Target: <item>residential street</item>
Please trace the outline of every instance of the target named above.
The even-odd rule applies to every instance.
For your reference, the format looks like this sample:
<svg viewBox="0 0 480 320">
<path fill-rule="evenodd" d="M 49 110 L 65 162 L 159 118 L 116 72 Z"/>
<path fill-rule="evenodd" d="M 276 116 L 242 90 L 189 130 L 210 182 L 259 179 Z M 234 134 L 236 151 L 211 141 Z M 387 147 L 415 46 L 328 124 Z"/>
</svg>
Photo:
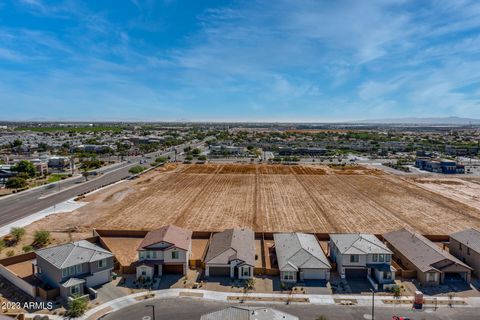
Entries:
<svg viewBox="0 0 480 320">
<path fill-rule="evenodd" d="M 102 174 L 97 177 L 90 177 L 88 181 L 84 181 L 84 177 L 78 177 L 59 182 L 61 187 L 56 183 L 47 185 L 33 190 L 29 190 L 10 196 L 4 198 L 0 198 L 0 227 L 35 213 L 72 198 L 82 193 L 91 191 L 102 186 L 116 182 L 131 176 L 129 169 L 134 166 L 139 165 L 141 160 L 147 161 L 141 164 L 149 169 L 150 163 L 154 161 L 156 157 L 163 156 L 174 156 L 174 151 L 168 152 L 155 152 L 144 156 L 147 157 L 135 157 L 119 166 L 101 170 Z M 177 148 L 183 148 L 188 144 L 177 146 Z"/>
<path fill-rule="evenodd" d="M 147 320 L 148 316 L 152 317 L 152 308 L 146 305 L 155 305 L 155 320 L 190 320 L 199 319 L 201 315 L 207 313 L 239 304 L 209 301 L 191 298 L 182 297 L 178 298 L 159 299 L 135 304 L 100 318 L 104 320 L 121 320 L 125 319 L 134 320 Z M 280 304 L 273 304 L 269 305 L 261 304 L 253 304 L 253 306 L 265 306 L 274 308 L 289 313 L 298 317 L 303 320 L 314 320 L 323 314 L 328 320 L 357 320 L 369 318 L 371 311 L 371 307 L 347 306 L 323 306 L 308 304 L 294 304 L 290 305 Z M 469 320 L 478 317 L 479 308 L 451 308 L 444 307 L 436 311 L 431 310 L 423 311 L 413 311 L 408 307 L 377 307 L 375 310 L 375 320 L 391 320 L 393 315 L 406 316 L 413 320 Z"/>
</svg>

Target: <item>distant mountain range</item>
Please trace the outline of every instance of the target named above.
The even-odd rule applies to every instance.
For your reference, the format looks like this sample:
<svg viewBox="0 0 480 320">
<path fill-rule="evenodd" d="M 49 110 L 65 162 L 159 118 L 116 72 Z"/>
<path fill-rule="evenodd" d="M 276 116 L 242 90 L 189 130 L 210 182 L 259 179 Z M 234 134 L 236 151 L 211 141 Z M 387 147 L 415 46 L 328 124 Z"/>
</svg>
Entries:
<svg viewBox="0 0 480 320">
<path fill-rule="evenodd" d="M 373 124 L 408 124 L 431 125 L 480 125 L 480 119 L 467 118 L 457 117 L 424 117 L 426 118 L 418 117 L 406 117 L 404 118 L 378 119 L 366 120 L 352 121 L 352 123 Z"/>
</svg>

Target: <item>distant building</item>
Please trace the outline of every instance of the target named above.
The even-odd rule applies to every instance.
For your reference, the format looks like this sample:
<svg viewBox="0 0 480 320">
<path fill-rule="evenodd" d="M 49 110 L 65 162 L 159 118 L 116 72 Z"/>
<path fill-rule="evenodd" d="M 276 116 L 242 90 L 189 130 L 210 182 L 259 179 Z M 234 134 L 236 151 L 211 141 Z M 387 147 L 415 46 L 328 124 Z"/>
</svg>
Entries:
<svg viewBox="0 0 480 320">
<path fill-rule="evenodd" d="M 478 154 L 479 152 L 479 148 L 478 146 L 472 147 L 459 147 L 450 145 L 446 145 L 445 148 L 445 153 L 449 155 L 460 156 L 474 156 Z"/>
<path fill-rule="evenodd" d="M 53 168 L 59 169 L 63 169 L 66 167 L 70 166 L 70 159 L 66 157 L 62 157 L 55 156 L 48 158 L 48 167 Z"/>
<path fill-rule="evenodd" d="M 419 169 L 428 171 L 430 172 L 448 174 L 465 174 L 465 167 L 462 165 L 456 163 L 456 161 L 450 160 L 443 160 L 433 159 L 426 157 L 417 157 L 415 163 L 415 167 L 419 168 Z"/>
<path fill-rule="evenodd" d="M 218 154 L 225 154 L 240 155 L 245 153 L 247 148 L 243 147 L 236 146 L 222 145 L 216 145 L 214 146 L 210 146 L 210 149 L 211 153 Z"/>
<path fill-rule="evenodd" d="M 311 157 L 325 155 L 327 151 L 327 149 L 323 148 L 298 148 L 280 147 L 278 151 L 279 156 L 313 156 Z"/>
<path fill-rule="evenodd" d="M 43 176 L 48 174 L 48 163 L 40 160 L 41 159 L 33 159 L 31 161 L 35 167 L 37 173 Z"/>
</svg>

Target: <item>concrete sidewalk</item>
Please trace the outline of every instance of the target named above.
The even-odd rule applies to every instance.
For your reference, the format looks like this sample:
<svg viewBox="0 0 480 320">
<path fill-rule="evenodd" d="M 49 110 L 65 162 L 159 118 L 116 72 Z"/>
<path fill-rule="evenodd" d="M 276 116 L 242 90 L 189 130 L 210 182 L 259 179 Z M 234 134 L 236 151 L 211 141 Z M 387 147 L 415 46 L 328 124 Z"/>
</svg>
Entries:
<svg viewBox="0 0 480 320">
<path fill-rule="evenodd" d="M 190 289 L 166 289 L 164 290 L 148 291 L 137 293 L 119 298 L 108 302 L 89 310 L 81 319 L 90 320 L 96 319 L 103 315 L 123 308 L 142 301 L 146 299 L 154 299 L 184 296 L 193 297 L 208 300 L 237 303 L 239 300 L 229 300 L 228 297 L 241 297 L 246 298 L 251 297 L 264 298 L 264 300 L 258 302 L 250 300 L 249 303 L 266 303 L 273 304 L 277 303 L 284 304 L 285 302 L 277 300 L 280 298 L 307 298 L 310 302 L 289 302 L 292 304 L 302 304 L 306 303 L 318 305 L 334 305 L 342 300 L 349 301 L 355 300 L 357 306 L 371 306 L 373 297 L 365 295 L 328 295 L 298 294 L 290 295 L 286 294 L 252 293 L 245 293 L 247 294 L 228 292 L 220 292 L 204 290 Z M 399 304 L 394 304 L 384 303 L 383 300 L 396 300 L 406 302 L 407 306 L 409 301 L 413 301 L 413 296 L 403 296 L 399 299 L 392 296 L 375 296 L 375 305 L 386 307 L 390 306 L 394 307 Z M 455 305 L 455 307 L 480 307 L 480 298 L 460 298 L 456 297 L 451 300 L 457 302 L 464 301 L 466 305 Z M 448 304 L 442 304 L 439 302 L 449 302 L 449 297 L 432 297 L 426 296 L 425 299 L 429 299 L 436 298 L 439 303 L 438 308 L 445 307 L 449 307 Z M 153 298 L 143 298 L 150 294 L 154 294 Z"/>
</svg>

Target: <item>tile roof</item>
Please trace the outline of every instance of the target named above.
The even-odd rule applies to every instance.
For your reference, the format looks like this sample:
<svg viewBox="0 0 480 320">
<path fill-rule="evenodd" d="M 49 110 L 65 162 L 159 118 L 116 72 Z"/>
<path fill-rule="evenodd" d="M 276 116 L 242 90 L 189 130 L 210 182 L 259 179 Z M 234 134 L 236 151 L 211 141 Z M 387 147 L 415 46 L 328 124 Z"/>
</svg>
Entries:
<svg viewBox="0 0 480 320">
<path fill-rule="evenodd" d="M 466 246 L 470 248 L 478 253 L 480 253 L 480 231 L 476 229 L 472 228 L 471 228 L 464 230 L 454 233 L 450 235 L 450 238 L 454 239 Z"/>
<path fill-rule="evenodd" d="M 64 244 L 39 250 L 36 251 L 36 255 L 44 259 L 49 262 L 57 268 L 60 269 L 83 263 L 101 260 L 108 257 L 113 257 L 112 253 L 86 240 L 81 240 L 76 242 Z"/>
<path fill-rule="evenodd" d="M 207 263 L 231 248 L 234 252 L 233 256 L 227 257 L 222 261 L 215 261 L 215 263 L 226 264 L 233 260 L 237 259 L 243 261 L 247 264 L 253 266 L 255 265 L 255 251 L 254 232 L 249 229 L 228 229 L 222 232 L 216 233 L 212 236 L 205 261 Z"/>
<path fill-rule="evenodd" d="M 422 235 L 404 228 L 399 230 L 387 233 L 383 235 L 384 239 L 404 256 L 420 270 L 424 272 L 431 270 L 435 270 L 440 271 L 433 265 L 444 260 L 448 260 L 455 264 L 471 269 L 471 268 L 456 258 L 447 251 L 443 250 L 434 243 L 426 238 Z"/>
<path fill-rule="evenodd" d="M 200 320 L 265 320 L 297 320 L 300 318 L 271 308 L 259 307 L 235 306 L 224 309 L 201 316 Z"/>
<path fill-rule="evenodd" d="M 341 254 L 392 254 L 392 253 L 383 242 L 380 241 L 375 235 L 371 234 L 350 233 L 346 234 L 330 234 L 330 241 L 333 241 L 339 250 Z"/>
<path fill-rule="evenodd" d="M 288 265 L 292 266 L 298 270 L 300 268 L 331 268 L 331 266 L 316 238 L 313 234 L 297 233 L 275 233 L 274 237 L 276 254 L 280 270 L 282 270 Z"/>
<path fill-rule="evenodd" d="M 147 233 L 145 237 L 139 246 L 138 251 L 155 244 L 162 242 L 166 242 L 178 248 L 188 251 L 190 247 L 192 235 L 192 231 L 181 228 L 174 225 L 167 225 L 155 230 L 153 230 Z"/>
</svg>

